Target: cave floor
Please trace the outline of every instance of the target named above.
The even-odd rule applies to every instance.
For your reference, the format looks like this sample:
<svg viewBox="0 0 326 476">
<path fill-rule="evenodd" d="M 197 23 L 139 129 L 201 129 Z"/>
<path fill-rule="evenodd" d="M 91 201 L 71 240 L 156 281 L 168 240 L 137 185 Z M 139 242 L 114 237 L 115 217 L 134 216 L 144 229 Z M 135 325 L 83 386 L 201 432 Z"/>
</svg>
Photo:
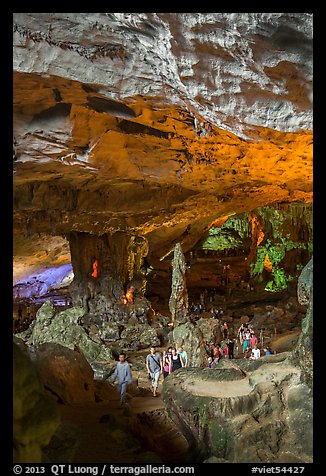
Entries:
<svg viewBox="0 0 326 476">
<path fill-rule="evenodd" d="M 128 395 L 127 403 L 123 408 L 119 404 L 119 399 L 116 389 L 110 400 L 81 406 L 60 405 L 61 421 L 67 421 L 78 427 L 80 431 L 80 443 L 72 463 L 110 463 L 114 464 L 129 463 L 139 463 L 160 462 L 170 464 L 176 463 L 184 460 L 188 447 L 185 439 L 167 415 L 160 394 L 162 387 L 162 381 L 159 382 L 158 397 L 154 397 L 149 389 L 140 388 L 140 394 L 135 396 Z M 112 428 L 112 421 L 116 422 Z"/>
</svg>

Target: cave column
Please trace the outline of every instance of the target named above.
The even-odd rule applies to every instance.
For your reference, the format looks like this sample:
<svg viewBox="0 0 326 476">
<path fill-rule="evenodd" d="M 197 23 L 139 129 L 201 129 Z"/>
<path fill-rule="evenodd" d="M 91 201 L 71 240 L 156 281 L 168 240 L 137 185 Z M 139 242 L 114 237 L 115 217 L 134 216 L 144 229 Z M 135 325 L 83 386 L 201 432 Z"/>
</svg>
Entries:
<svg viewBox="0 0 326 476">
<path fill-rule="evenodd" d="M 109 314 L 113 316 L 116 309 L 113 309 L 116 304 L 123 304 L 123 297 L 132 286 L 134 297 L 143 298 L 147 281 L 141 271 L 143 258 L 148 252 L 148 241 L 143 237 L 120 232 L 116 232 L 112 234 L 107 233 L 100 236 L 78 232 L 70 232 L 69 239 L 74 278 L 70 286 L 70 291 L 74 304 L 82 307 L 89 313 L 100 314 L 104 317 Z"/>
<path fill-rule="evenodd" d="M 172 264 L 172 280 L 171 293 L 169 301 L 169 307 L 174 327 L 189 321 L 188 314 L 188 294 L 186 284 L 186 262 L 181 247 L 181 243 L 176 243 L 174 250 L 174 254 Z"/>
</svg>

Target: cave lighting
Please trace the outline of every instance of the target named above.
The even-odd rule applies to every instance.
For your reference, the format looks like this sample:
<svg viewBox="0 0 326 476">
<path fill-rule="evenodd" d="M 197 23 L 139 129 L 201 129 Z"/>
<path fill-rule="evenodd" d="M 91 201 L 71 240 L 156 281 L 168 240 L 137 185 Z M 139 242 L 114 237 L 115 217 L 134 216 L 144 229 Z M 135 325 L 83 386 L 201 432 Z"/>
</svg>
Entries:
<svg viewBox="0 0 326 476">
<path fill-rule="evenodd" d="M 98 260 L 96 257 L 93 263 L 93 273 L 91 275 L 92 277 L 97 278 L 98 276 Z"/>
<path fill-rule="evenodd" d="M 132 303 L 133 301 L 133 293 L 134 289 L 132 286 L 127 292 L 125 296 L 127 301 L 127 302 Z"/>
<path fill-rule="evenodd" d="M 266 253 L 264 261 L 264 270 L 265 268 L 268 272 L 272 272 L 272 268 L 273 270 L 272 264 L 269 258 L 269 255 Z"/>
</svg>

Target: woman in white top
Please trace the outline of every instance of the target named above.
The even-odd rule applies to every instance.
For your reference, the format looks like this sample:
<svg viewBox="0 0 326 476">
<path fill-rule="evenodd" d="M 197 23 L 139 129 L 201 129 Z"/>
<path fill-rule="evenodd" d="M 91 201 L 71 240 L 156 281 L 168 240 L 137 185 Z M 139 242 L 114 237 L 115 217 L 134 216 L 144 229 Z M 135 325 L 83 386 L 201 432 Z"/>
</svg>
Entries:
<svg viewBox="0 0 326 476">
<path fill-rule="evenodd" d="M 260 349 L 257 348 L 257 346 L 256 344 L 252 350 L 251 354 L 250 359 L 259 359 L 260 357 Z"/>
</svg>

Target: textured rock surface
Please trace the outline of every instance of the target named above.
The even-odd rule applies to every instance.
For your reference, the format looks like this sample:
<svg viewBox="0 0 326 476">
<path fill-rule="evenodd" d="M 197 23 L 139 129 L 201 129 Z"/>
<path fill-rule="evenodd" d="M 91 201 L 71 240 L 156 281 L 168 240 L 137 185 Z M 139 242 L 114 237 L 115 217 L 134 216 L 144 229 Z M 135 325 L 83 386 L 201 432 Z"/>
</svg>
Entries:
<svg viewBox="0 0 326 476">
<path fill-rule="evenodd" d="M 190 445 L 190 453 L 199 463 L 211 457 L 222 458 L 228 462 L 312 462 L 312 395 L 309 387 L 300 382 L 300 370 L 284 362 L 274 363 L 260 362 L 258 367 L 249 365 L 245 372 L 229 361 L 223 369 L 182 369 L 172 374 L 164 383 L 163 398 L 167 406 L 169 414 L 177 423 Z"/>
<path fill-rule="evenodd" d="M 116 320 L 112 315 L 117 314 L 114 303 L 122 303 L 122 298 L 133 282 L 134 286 L 134 297 L 143 297 L 141 266 L 144 258 L 148 252 L 147 240 L 142 237 L 124 233 L 118 233 L 95 236 L 91 234 L 71 232 L 69 238 L 74 278 L 70 288 L 70 292 L 76 305 L 84 308 L 88 312 L 97 313 L 112 320 Z M 93 267 L 96 260 L 97 265 L 95 277 Z M 140 279 L 140 286 L 136 286 L 136 277 Z M 129 317 L 126 310 L 125 315 L 127 321 Z"/>
<path fill-rule="evenodd" d="M 83 327 L 78 323 L 78 319 L 84 315 L 84 310 L 81 308 L 70 308 L 57 314 L 52 303 L 48 301 L 38 310 L 36 319 L 32 324 L 32 333 L 27 342 L 37 347 L 46 342 L 51 342 L 59 344 L 74 350 L 76 345 L 90 363 L 95 360 L 104 361 L 109 361 L 113 360 L 111 351 L 104 346 L 101 342 L 96 342 L 89 337 Z"/>
<path fill-rule="evenodd" d="M 89 83 L 89 89 L 80 94 L 80 103 L 85 103 L 96 110 L 109 111 L 119 117 L 134 118 L 134 110 L 120 104 L 121 99 L 134 97 L 138 95 L 158 98 L 158 104 L 172 104 L 185 105 L 204 118 L 233 131 L 250 126 L 259 125 L 284 130 L 311 129 L 312 31 L 312 15 L 305 13 L 139 13 L 111 13 L 75 14 L 71 13 L 41 14 L 22 13 L 14 15 L 14 69 L 22 73 L 46 74 Z M 64 95 L 52 93 L 52 105 Z M 94 94 L 94 89 L 103 97 L 102 101 Z M 250 89 L 249 84 L 255 85 L 255 92 Z M 237 123 L 231 122 L 230 117 L 237 118 Z M 254 92 L 259 96 L 253 103 Z"/>
<path fill-rule="evenodd" d="M 293 353 L 293 361 L 300 364 L 299 365 L 302 371 L 302 380 L 312 388 L 313 384 L 313 260 L 310 260 L 309 262 L 302 271 L 298 283 L 298 299 L 300 303 L 308 304 L 306 315 L 302 322 L 302 330 L 296 347 Z"/>
<path fill-rule="evenodd" d="M 36 364 L 43 383 L 45 388 L 61 403 L 75 405 L 95 402 L 94 387 L 94 378 L 93 371 L 90 365 L 82 354 L 56 343 L 45 343 L 37 347 L 36 356 Z"/>
<path fill-rule="evenodd" d="M 160 340 L 158 337 L 156 329 L 147 324 L 142 324 L 140 325 L 127 325 L 121 333 L 121 345 L 125 350 L 130 349 L 142 349 L 150 347 L 151 345 L 156 346 L 160 346 Z"/>
<path fill-rule="evenodd" d="M 192 248 L 212 226 L 221 226 L 228 217 L 268 204 L 312 203 L 312 14 L 302 13 L 14 13 L 14 133 L 16 154 L 14 164 L 14 227 L 18 235 L 44 233 L 46 239 L 68 234 L 72 230 L 100 235 L 120 231 L 143 236 L 148 240 L 150 259 L 155 262 L 171 250 L 175 243 L 180 242 L 184 252 Z M 32 264 L 18 249 L 15 258 L 21 272 Z M 46 268 L 53 259 L 41 254 L 38 263 Z"/>
<path fill-rule="evenodd" d="M 264 357 L 255 361 L 247 359 L 235 361 L 222 360 L 215 369 L 182 369 L 170 375 L 164 383 L 163 397 L 171 417 L 175 418 L 188 441 L 193 453 L 197 454 L 198 461 L 206 461 L 212 457 L 224 459 L 229 462 L 263 462 L 296 463 L 313 462 L 313 398 L 312 387 L 313 369 L 312 336 L 313 303 L 312 294 L 312 260 L 302 271 L 298 285 L 299 303 L 308 303 L 306 316 L 302 324 L 302 329 L 298 342 L 294 351 Z"/>
<path fill-rule="evenodd" d="M 172 263 L 172 273 L 171 294 L 169 302 L 169 308 L 171 313 L 172 323 L 176 326 L 186 323 L 188 319 L 188 296 L 185 273 L 186 273 L 186 264 L 180 243 L 177 243 L 174 249 L 174 253 Z"/>
<path fill-rule="evenodd" d="M 188 366 L 201 367 L 205 367 L 207 363 L 207 356 L 205 348 L 205 343 L 203 334 L 200 328 L 189 322 L 178 325 L 173 331 L 171 336 L 171 340 L 173 344 L 177 347 L 182 346 L 187 353 L 188 357 Z"/>
<path fill-rule="evenodd" d="M 60 418 L 57 404 L 49 397 L 45 394 L 42 383 L 34 365 L 26 353 L 20 350 L 14 342 L 13 347 L 13 413 L 14 417 L 13 424 L 13 449 L 14 447 L 13 460 L 16 463 L 38 463 L 42 462 L 42 452 L 44 447 L 49 444 L 52 437 L 60 423 Z"/>
</svg>

